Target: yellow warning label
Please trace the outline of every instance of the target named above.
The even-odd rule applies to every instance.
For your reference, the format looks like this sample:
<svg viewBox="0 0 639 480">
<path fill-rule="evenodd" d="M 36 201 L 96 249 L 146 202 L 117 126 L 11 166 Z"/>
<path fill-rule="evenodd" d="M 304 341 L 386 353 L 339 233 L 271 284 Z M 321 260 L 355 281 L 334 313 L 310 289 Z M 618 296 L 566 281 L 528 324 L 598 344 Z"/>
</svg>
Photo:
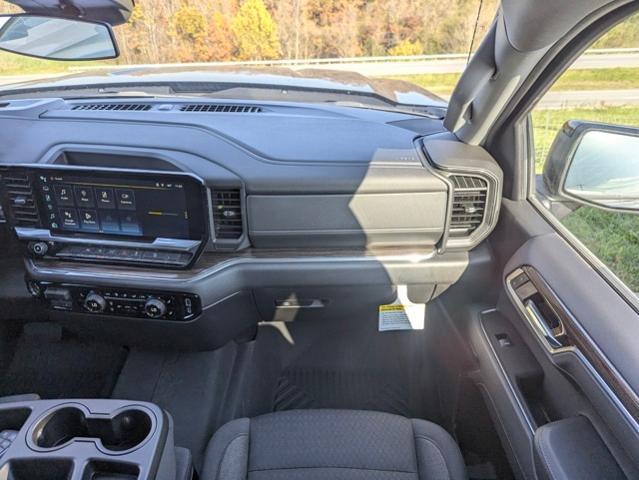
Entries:
<svg viewBox="0 0 639 480">
<path fill-rule="evenodd" d="M 382 312 L 391 312 L 404 311 L 405 309 L 403 305 L 397 304 L 389 304 L 385 305 L 380 305 L 379 307 L 379 311 Z"/>
</svg>

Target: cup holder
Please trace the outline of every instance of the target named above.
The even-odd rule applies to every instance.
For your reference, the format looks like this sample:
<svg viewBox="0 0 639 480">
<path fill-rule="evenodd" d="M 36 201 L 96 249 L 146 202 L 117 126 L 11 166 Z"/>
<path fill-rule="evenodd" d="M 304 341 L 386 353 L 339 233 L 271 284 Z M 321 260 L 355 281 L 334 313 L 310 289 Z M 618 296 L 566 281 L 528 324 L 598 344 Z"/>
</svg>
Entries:
<svg viewBox="0 0 639 480">
<path fill-rule="evenodd" d="M 33 441 L 39 449 L 50 450 L 60 448 L 74 441 L 81 439 L 95 440 L 108 453 L 116 454 L 135 449 L 143 444 L 152 432 L 153 422 L 150 414 L 140 408 L 126 408 L 111 418 L 105 418 L 94 416 L 75 406 L 65 406 L 54 411 L 40 421 L 34 431 Z"/>
</svg>

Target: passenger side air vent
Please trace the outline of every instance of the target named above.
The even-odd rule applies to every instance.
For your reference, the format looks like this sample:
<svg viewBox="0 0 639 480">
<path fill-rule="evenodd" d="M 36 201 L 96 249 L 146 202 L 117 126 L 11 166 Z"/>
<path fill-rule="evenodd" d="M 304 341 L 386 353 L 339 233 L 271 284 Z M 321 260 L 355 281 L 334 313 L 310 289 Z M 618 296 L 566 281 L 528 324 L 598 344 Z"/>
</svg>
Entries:
<svg viewBox="0 0 639 480">
<path fill-rule="evenodd" d="M 214 231 L 216 239 L 231 239 L 235 240 L 241 238 L 243 231 L 241 193 L 239 189 L 214 190 L 212 199 Z"/>
<path fill-rule="evenodd" d="M 263 111 L 261 107 L 257 106 L 249 105 L 221 104 L 188 104 L 180 107 L 180 111 L 184 112 L 205 113 L 260 113 Z"/>
<path fill-rule="evenodd" d="M 94 111 L 148 111 L 153 107 L 149 104 L 129 103 L 94 103 L 92 104 L 83 104 L 75 105 L 71 110 Z"/>
<path fill-rule="evenodd" d="M 484 179 L 474 176 L 456 175 L 450 177 L 454 190 L 453 206 L 450 227 L 450 237 L 466 237 L 470 235 L 480 226 L 483 221 L 486 207 L 488 184 Z"/>
<path fill-rule="evenodd" d="M 12 210 L 14 221 L 17 226 L 36 227 L 40 225 L 40 219 L 31 183 L 28 176 L 24 175 L 8 175 L 1 178 Z"/>
</svg>

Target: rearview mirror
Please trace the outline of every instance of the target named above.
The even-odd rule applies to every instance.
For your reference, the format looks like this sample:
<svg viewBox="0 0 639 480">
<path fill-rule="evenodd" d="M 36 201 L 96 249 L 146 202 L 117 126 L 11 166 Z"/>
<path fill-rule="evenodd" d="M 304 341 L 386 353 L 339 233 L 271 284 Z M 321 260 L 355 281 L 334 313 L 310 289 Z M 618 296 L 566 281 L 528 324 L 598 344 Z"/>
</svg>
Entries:
<svg viewBox="0 0 639 480">
<path fill-rule="evenodd" d="M 613 211 L 639 213 L 639 129 L 619 126 L 578 121 L 573 120 L 566 123 L 555 139 L 549 153 L 543 172 L 543 186 L 548 198 L 555 202 L 562 202 L 572 210 L 582 205 L 587 205 Z"/>
<path fill-rule="evenodd" d="M 0 50 L 33 57 L 57 60 L 95 60 L 117 58 L 118 51 L 112 31 L 108 24 L 72 19 L 24 14 L 18 15 L 0 15 Z"/>
</svg>

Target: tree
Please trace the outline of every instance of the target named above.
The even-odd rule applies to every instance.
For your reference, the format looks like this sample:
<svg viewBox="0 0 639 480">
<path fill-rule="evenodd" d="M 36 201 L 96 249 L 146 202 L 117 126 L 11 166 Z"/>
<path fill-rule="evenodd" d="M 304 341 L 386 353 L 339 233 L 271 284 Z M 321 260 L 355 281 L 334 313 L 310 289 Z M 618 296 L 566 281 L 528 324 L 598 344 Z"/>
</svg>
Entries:
<svg viewBox="0 0 639 480">
<path fill-rule="evenodd" d="M 388 53 L 393 56 L 402 56 L 419 55 L 423 53 L 423 49 L 422 45 L 417 42 L 412 42 L 408 40 L 403 40 L 393 47 L 388 50 Z"/>
<path fill-rule="evenodd" d="M 246 0 L 241 6 L 231 24 L 231 29 L 235 37 L 237 45 L 237 58 L 240 60 L 261 60 L 278 58 L 280 53 L 280 47 L 276 25 L 273 19 L 262 0 Z"/>
<path fill-rule="evenodd" d="M 178 62 L 190 62 L 204 60 L 207 54 L 206 39 L 208 26 L 205 16 L 196 8 L 184 4 L 175 14 L 172 19 L 172 34 L 177 40 L 178 49 L 176 53 Z"/>
<path fill-rule="evenodd" d="M 233 59 L 235 54 L 234 41 L 234 37 L 229 20 L 219 12 L 214 12 L 209 24 L 207 41 L 208 51 L 207 60 L 212 61 L 228 61 Z"/>
</svg>

